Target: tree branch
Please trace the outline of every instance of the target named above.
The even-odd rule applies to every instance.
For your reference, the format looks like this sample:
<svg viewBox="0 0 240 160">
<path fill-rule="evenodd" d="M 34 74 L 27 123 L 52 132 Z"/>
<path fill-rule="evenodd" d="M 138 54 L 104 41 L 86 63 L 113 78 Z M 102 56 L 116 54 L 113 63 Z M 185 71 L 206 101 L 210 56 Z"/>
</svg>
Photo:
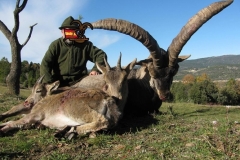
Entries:
<svg viewBox="0 0 240 160">
<path fill-rule="evenodd" d="M 20 3 L 20 0 L 17 0 L 15 8 L 18 8 Z"/>
<path fill-rule="evenodd" d="M 22 4 L 19 8 L 20 12 L 24 9 L 28 1 L 29 0 L 24 0 Z M 19 1 L 20 0 L 18 0 L 18 1 Z M 19 6 L 19 3 L 18 4 Z"/>
<path fill-rule="evenodd" d="M 12 31 L 13 38 L 14 37 L 15 37 L 17 33 L 17 32 L 19 29 L 19 14 L 25 7 L 28 1 L 29 0 L 24 0 L 21 6 L 19 6 L 20 2 L 20 0 L 17 0 L 15 9 L 13 13 L 14 13 L 14 19 L 15 25 Z"/>
<path fill-rule="evenodd" d="M 16 4 L 15 11 L 19 13 L 24 9 L 28 1 L 29 0 L 24 0 L 21 6 L 19 6 L 20 2 L 20 0 L 17 0 Z"/>
<path fill-rule="evenodd" d="M 11 33 L 11 32 L 4 23 L 0 20 L 0 29 L 7 39 L 10 41 Z"/>
<path fill-rule="evenodd" d="M 26 40 L 21 46 L 23 48 L 27 43 L 30 39 L 31 37 L 32 31 L 34 26 L 38 24 L 37 23 L 31 26 L 30 27 L 30 32 Z"/>
</svg>

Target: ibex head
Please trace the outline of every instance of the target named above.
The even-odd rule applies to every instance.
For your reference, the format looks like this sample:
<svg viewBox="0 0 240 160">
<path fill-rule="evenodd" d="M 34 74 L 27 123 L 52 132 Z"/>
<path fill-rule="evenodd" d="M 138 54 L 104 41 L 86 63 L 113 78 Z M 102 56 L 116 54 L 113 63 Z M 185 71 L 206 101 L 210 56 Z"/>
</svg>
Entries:
<svg viewBox="0 0 240 160">
<path fill-rule="evenodd" d="M 175 37 L 170 45 L 167 50 L 160 48 L 157 42 L 149 33 L 139 26 L 124 20 L 110 19 L 106 19 L 102 20 L 92 23 L 94 29 L 99 29 L 114 30 L 128 35 L 132 37 L 140 42 L 148 49 L 150 53 L 150 57 L 147 59 L 136 63 L 142 65 L 142 63 L 145 63 L 150 75 L 150 83 L 151 87 L 155 90 L 159 97 L 159 98 L 163 100 L 167 98 L 170 91 L 170 87 L 174 76 L 178 71 L 179 66 L 178 63 L 186 59 L 191 56 L 179 56 L 180 53 L 183 47 L 194 33 L 206 22 L 215 15 L 231 4 L 234 0 L 228 0 L 226 1 L 222 1 L 214 3 L 198 12 L 195 16 L 192 17 L 182 29 L 179 34 Z"/>
<path fill-rule="evenodd" d="M 50 84 L 46 84 L 42 83 L 43 77 L 44 79 L 44 75 L 40 77 L 35 84 L 32 89 L 32 92 L 26 100 L 25 99 L 24 105 L 30 107 L 32 107 L 33 106 L 43 98 L 50 94 L 51 94 L 51 92 L 55 90 L 59 87 L 60 83 L 59 81 L 56 81 Z"/>
<path fill-rule="evenodd" d="M 124 95 L 127 95 L 128 90 L 127 85 L 127 77 L 131 70 L 132 70 L 136 63 L 136 59 L 135 59 L 125 67 L 121 67 L 121 52 L 117 64 L 117 66 L 112 68 L 110 66 L 104 57 L 105 65 L 106 66 L 101 66 L 100 64 L 96 63 L 97 68 L 103 73 L 105 82 L 106 82 L 103 88 L 103 91 L 116 98 L 122 100 Z"/>
</svg>

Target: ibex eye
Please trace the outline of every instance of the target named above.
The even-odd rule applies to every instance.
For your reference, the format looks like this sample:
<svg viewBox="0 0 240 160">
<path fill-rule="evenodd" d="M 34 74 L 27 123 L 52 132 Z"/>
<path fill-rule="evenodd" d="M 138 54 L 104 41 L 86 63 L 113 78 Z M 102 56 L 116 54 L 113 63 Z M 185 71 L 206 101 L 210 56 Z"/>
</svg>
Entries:
<svg viewBox="0 0 240 160">
<path fill-rule="evenodd" d="M 43 90 L 36 90 L 36 93 L 39 93 Z"/>
</svg>

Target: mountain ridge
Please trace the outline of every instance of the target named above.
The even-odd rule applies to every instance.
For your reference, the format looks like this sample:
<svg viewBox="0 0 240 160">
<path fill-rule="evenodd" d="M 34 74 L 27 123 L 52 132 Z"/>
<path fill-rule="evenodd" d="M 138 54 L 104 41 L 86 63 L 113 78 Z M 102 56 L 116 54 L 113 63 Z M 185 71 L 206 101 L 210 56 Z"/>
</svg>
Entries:
<svg viewBox="0 0 240 160">
<path fill-rule="evenodd" d="M 215 80 L 228 80 L 232 78 L 235 79 L 240 78 L 240 55 L 223 55 L 221 56 L 215 56 L 190 60 L 186 60 L 180 63 L 179 64 L 180 68 L 177 74 L 174 78 L 174 80 L 182 80 L 183 77 L 187 74 L 191 74 L 195 76 L 199 76 L 204 73 L 208 75 L 210 79 Z"/>
</svg>

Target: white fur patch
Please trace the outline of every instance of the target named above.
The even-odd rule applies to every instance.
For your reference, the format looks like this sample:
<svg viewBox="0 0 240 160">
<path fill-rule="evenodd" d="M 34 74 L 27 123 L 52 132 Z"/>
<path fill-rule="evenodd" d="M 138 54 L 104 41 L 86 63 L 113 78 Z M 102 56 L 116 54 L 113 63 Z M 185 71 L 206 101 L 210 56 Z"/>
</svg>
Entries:
<svg viewBox="0 0 240 160">
<path fill-rule="evenodd" d="M 85 122 L 81 121 L 78 119 L 78 122 L 73 120 L 74 119 L 71 119 L 63 114 L 54 114 L 54 115 L 46 117 L 42 122 L 43 125 L 48 126 L 51 128 L 61 128 L 67 126 L 75 126 L 85 124 Z"/>
</svg>

